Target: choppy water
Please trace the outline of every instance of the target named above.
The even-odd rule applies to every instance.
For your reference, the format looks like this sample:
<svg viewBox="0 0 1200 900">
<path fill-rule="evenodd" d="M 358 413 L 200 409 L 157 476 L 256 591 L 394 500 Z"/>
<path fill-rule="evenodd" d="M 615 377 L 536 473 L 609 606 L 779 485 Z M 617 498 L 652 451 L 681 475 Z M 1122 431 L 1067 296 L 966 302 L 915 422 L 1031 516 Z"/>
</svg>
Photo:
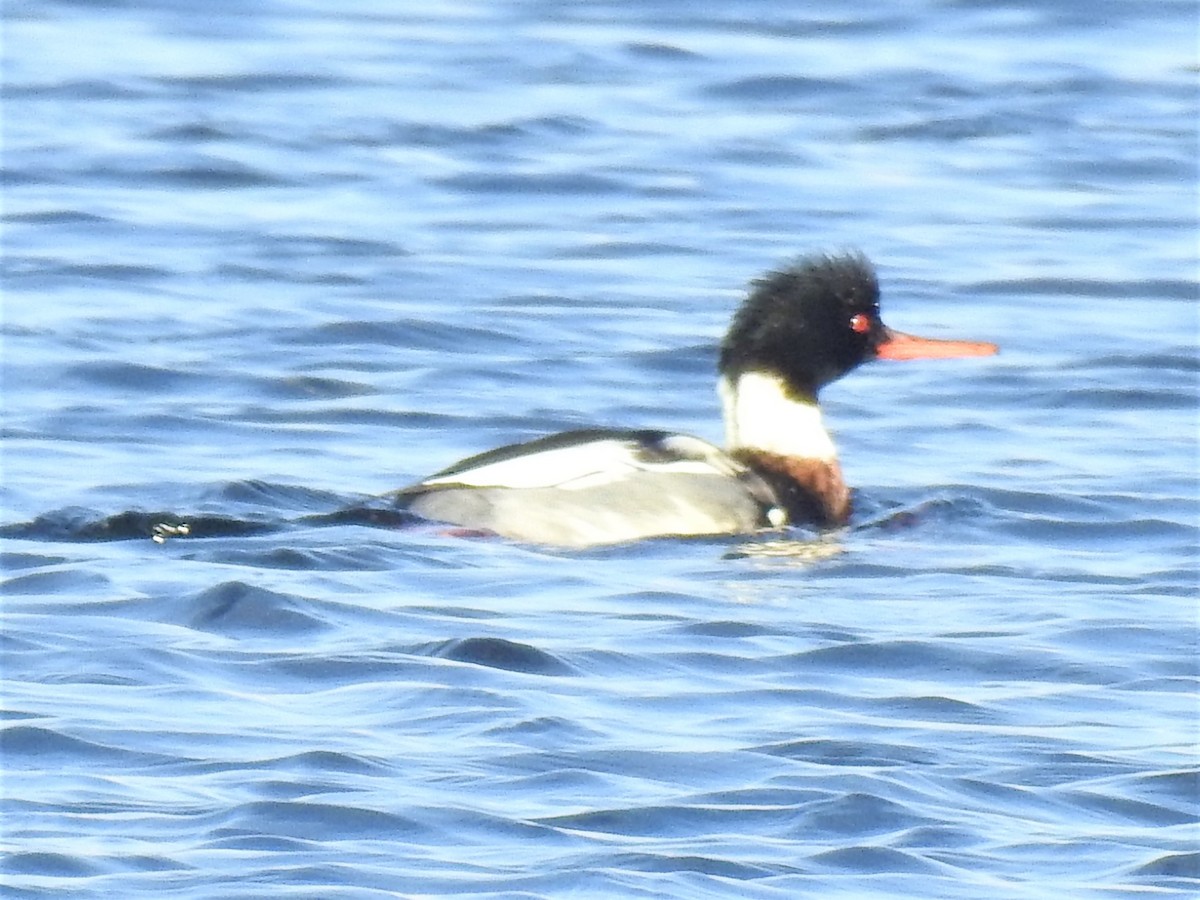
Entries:
<svg viewBox="0 0 1200 900">
<path fill-rule="evenodd" d="M 1200 887 L 1197 539 L 1196 9 L 1191 2 L 622 3 L 86 3 L 13 1 L 5 6 L 4 564 L 3 896 L 17 897 L 1075 897 L 1192 896 Z M 654 542 L 585 553 L 554 552 L 363 518 L 319 518 L 491 446 L 583 424 L 667 427 L 720 439 L 712 373 L 716 342 L 748 278 L 796 253 L 854 246 L 878 262 L 890 324 L 907 331 L 999 341 L 997 359 L 869 366 L 824 397 L 859 504 L 855 528 L 832 536 Z M 193 533 L 153 543 L 152 525 L 183 521 Z"/>
</svg>

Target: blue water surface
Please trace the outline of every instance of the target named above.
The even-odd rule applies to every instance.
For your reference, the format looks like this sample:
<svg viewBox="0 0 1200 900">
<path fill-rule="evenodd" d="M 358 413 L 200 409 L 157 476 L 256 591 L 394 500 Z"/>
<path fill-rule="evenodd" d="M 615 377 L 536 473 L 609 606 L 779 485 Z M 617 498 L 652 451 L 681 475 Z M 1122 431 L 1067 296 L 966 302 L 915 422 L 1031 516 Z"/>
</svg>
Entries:
<svg viewBox="0 0 1200 900">
<path fill-rule="evenodd" d="M 3 599 L 3 897 L 25 898 L 739 897 L 1186 897 L 1200 892 L 1198 505 L 1197 16 L 1193 2 L 728 2 L 717 4 L 437 0 L 423 4 L 10 0 L 4 18 Z M 851 529 L 555 551 L 342 511 L 490 446 L 584 425 L 672 428 L 720 441 L 714 348 L 749 279 L 801 253 L 859 247 L 877 262 L 889 324 L 910 332 L 999 342 L 998 358 L 869 365 L 822 395 L 858 505 Z"/>
</svg>

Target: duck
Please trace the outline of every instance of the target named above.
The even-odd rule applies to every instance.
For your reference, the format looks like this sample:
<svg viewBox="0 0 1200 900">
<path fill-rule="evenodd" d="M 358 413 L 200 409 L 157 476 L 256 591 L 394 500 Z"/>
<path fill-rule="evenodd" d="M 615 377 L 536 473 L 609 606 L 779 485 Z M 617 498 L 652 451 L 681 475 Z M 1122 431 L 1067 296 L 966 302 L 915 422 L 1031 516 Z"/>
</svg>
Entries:
<svg viewBox="0 0 1200 900">
<path fill-rule="evenodd" d="M 541 437 L 471 456 L 388 495 L 395 507 L 425 520 L 455 527 L 457 533 L 494 535 L 525 543 L 570 548 L 614 545 L 653 538 L 744 535 L 805 525 L 828 531 L 848 525 L 853 497 L 844 480 L 835 444 L 824 424 L 818 397 L 821 389 L 869 361 L 961 358 L 993 355 L 999 348 L 991 342 L 923 338 L 890 329 L 881 319 L 879 281 L 873 264 L 859 251 L 798 258 L 753 280 L 719 347 L 717 388 L 724 418 L 724 449 L 695 436 L 642 428 L 584 428 Z"/>
</svg>

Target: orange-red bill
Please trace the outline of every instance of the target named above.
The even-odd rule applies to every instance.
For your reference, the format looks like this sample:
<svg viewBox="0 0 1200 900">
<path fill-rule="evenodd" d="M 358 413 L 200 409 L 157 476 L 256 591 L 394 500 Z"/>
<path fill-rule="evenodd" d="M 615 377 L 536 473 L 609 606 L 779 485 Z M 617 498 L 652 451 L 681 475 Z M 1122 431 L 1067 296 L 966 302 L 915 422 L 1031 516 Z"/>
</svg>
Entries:
<svg viewBox="0 0 1200 900">
<path fill-rule="evenodd" d="M 904 360 L 990 356 L 996 354 L 999 348 L 995 343 L 968 341 L 934 339 L 924 338 L 888 329 L 885 341 L 877 346 L 877 359 Z"/>
</svg>

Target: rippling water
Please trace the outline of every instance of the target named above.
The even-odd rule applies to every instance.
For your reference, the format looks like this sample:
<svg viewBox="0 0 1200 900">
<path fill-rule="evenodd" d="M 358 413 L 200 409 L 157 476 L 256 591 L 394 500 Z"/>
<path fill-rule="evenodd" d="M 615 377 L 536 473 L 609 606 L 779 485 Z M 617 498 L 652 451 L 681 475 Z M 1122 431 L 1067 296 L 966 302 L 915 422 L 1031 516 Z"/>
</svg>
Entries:
<svg viewBox="0 0 1200 900">
<path fill-rule="evenodd" d="M 1197 539 L 1196 11 L 1191 2 L 846 4 L 525 2 L 184 4 L 161 0 L 108 4 L 14 1 L 5 6 L 4 567 L 3 894 L 13 897 L 919 897 L 1192 896 L 1200 887 Z M 1000 342 L 997 359 L 869 366 L 824 397 L 859 508 L 851 530 L 747 540 L 662 540 L 577 554 L 544 550 L 340 511 L 487 447 L 584 424 L 665 427 L 720 439 L 713 380 L 716 343 L 747 279 L 797 253 L 859 246 L 877 262 L 895 328 Z"/>
</svg>

